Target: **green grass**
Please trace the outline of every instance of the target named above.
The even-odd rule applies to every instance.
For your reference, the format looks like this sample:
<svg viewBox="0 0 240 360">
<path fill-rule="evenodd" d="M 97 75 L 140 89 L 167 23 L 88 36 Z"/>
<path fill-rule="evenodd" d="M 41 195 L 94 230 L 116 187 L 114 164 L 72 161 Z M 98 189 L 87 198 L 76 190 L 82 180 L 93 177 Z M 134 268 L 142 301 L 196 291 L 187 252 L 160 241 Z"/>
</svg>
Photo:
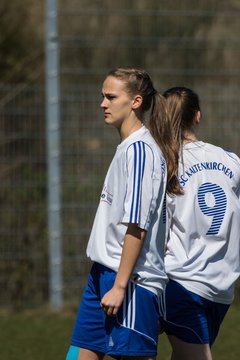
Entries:
<svg viewBox="0 0 240 360">
<path fill-rule="evenodd" d="M 213 354 L 213 359 L 220 360 L 235 360 L 239 359 L 240 353 L 240 303 L 236 304 L 233 304 L 230 308 L 224 320 L 217 339 L 214 345 L 212 350 Z"/>
<path fill-rule="evenodd" d="M 0 359 L 13 360 L 50 360 L 54 359 L 58 360 L 65 359 L 65 355 L 67 351 L 75 317 L 76 310 L 65 310 L 60 313 L 56 313 L 46 310 L 31 311 L 18 313 L 0 311 Z M 234 304 L 230 309 L 223 323 L 217 340 L 213 348 L 213 358 L 217 360 L 238 360 L 240 353 L 239 343 L 240 325 L 240 304 Z M 161 335 L 159 339 L 159 343 L 158 360 L 170 360 L 170 348 L 165 335 Z"/>
</svg>

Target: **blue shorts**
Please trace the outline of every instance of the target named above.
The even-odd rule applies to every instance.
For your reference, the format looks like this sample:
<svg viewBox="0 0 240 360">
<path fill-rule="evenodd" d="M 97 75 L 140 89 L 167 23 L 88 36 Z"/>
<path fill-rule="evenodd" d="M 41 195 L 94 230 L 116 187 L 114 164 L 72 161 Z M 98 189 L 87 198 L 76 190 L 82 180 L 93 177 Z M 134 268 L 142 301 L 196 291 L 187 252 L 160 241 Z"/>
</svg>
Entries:
<svg viewBox="0 0 240 360">
<path fill-rule="evenodd" d="M 76 321 L 71 341 L 71 345 L 76 347 L 89 349 L 95 351 L 107 354 L 117 359 L 121 356 L 156 356 L 157 352 L 159 309 L 159 299 L 157 295 L 150 291 L 132 282 L 129 283 L 123 303 L 119 310 L 117 316 L 106 316 L 100 306 L 100 302 L 104 294 L 111 289 L 115 281 L 116 273 L 108 268 L 95 262 L 90 273 L 87 286 L 83 294 Z"/>
<path fill-rule="evenodd" d="M 170 279 L 161 298 L 161 328 L 169 335 L 173 335 L 185 342 L 197 344 L 207 344 L 212 345 L 216 338 L 221 324 L 228 310 L 229 305 L 217 303 L 206 299 L 188 290 L 178 283 Z"/>
</svg>

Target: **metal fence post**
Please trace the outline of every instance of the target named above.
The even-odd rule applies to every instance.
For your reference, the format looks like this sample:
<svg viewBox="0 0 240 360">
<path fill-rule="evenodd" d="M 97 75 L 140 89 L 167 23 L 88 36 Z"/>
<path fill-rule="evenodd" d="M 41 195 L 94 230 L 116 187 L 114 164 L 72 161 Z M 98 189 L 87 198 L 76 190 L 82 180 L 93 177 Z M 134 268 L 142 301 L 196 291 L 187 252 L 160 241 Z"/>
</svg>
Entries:
<svg viewBox="0 0 240 360">
<path fill-rule="evenodd" d="M 62 265 L 61 242 L 61 188 L 60 165 L 60 133 L 59 88 L 59 57 L 57 13 L 57 0 L 45 0 L 45 16 L 46 28 L 45 39 L 46 61 L 46 127 L 47 149 L 48 179 L 48 219 L 49 241 L 49 287 L 50 305 L 55 309 L 60 309 L 63 305 Z"/>
</svg>

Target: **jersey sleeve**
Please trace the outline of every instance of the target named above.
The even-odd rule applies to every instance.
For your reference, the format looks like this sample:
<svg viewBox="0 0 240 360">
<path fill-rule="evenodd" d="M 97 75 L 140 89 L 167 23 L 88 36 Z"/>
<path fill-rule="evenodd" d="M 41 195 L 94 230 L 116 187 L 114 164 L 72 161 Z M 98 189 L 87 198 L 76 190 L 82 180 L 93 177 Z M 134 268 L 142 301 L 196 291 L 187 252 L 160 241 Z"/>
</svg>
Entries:
<svg viewBox="0 0 240 360">
<path fill-rule="evenodd" d="M 225 151 L 225 152 L 231 159 L 235 164 L 237 167 L 238 173 L 237 171 L 238 175 L 238 186 L 236 188 L 235 192 L 239 199 L 240 197 L 240 179 L 239 181 L 240 177 L 240 160 L 238 156 L 234 153 L 227 151 Z"/>
<path fill-rule="evenodd" d="M 156 175 L 155 166 L 156 167 L 154 153 L 150 146 L 141 141 L 139 141 L 130 145 L 126 153 L 126 192 L 124 204 L 124 212 L 122 222 L 125 223 L 132 223 L 137 224 L 141 229 L 147 230 L 153 213 L 156 206 L 156 200 L 161 182 L 161 178 L 160 174 Z"/>
</svg>

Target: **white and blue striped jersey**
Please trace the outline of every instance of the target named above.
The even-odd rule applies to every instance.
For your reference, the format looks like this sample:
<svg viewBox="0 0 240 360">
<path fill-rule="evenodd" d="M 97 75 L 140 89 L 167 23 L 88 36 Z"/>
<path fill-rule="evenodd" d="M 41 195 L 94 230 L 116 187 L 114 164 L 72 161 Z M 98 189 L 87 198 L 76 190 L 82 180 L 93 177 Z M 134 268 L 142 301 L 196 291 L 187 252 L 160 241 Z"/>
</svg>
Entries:
<svg viewBox="0 0 240 360">
<path fill-rule="evenodd" d="M 179 168 L 179 179 L 184 191 L 184 195 L 172 197 L 167 196 L 167 206 L 170 224 L 170 230 L 165 259 L 166 269 L 170 278 L 178 282 L 189 290 L 207 299 L 220 303 L 230 304 L 234 296 L 234 285 L 240 273 L 240 160 L 235 154 L 227 152 L 220 148 L 213 145 L 199 141 L 184 145 L 182 157 L 183 162 Z"/>
<path fill-rule="evenodd" d="M 140 284 L 157 290 L 163 288 L 166 280 L 166 276 L 163 263 L 166 228 L 165 200 L 166 184 L 166 164 L 160 149 L 147 128 L 144 126 L 129 136 L 118 146 L 114 157 L 108 170 L 105 180 L 98 208 L 91 233 L 87 249 L 87 255 L 94 261 L 106 266 L 117 272 L 120 262 L 124 237 L 129 223 L 137 224 L 141 228 L 147 231 L 141 253 L 134 270 L 133 277 L 134 281 Z"/>
</svg>

